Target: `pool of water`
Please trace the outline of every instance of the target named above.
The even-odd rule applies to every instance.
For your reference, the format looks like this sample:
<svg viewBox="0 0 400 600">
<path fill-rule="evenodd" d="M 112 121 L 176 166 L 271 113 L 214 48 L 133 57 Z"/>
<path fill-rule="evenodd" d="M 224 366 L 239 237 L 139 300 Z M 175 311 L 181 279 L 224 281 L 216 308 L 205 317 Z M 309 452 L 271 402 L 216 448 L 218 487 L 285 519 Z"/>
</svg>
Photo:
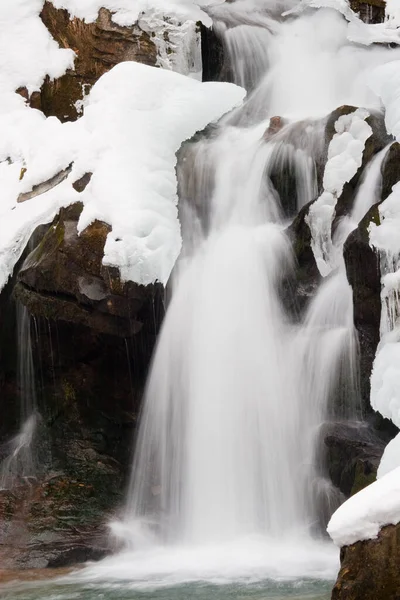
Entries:
<svg viewBox="0 0 400 600">
<path fill-rule="evenodd" d="M 338 550 L 329 542 L 307 538 L 287 540 L 269 540 L 257 537 L 240 539 L 235 542 L 200 546 L 159 546 L 151 545 L 140 550 L 127 550 L 108 557 L 97 563 L 88 563 L 83 568 L 70 571 L 53 571 L 45 570 L 29 574 L 15 572 L 10 576 L 0 574 L 0 600 L 226 600 L 329 600 L 339 564 Z"/>
<path fill-rule="evenodd" d="M 264 581 L 256 583 L 234 583 L 219 585 L 202 582 L 195 582 L 169 587 L 163 587 L 140 589 L 128 582 L 74 583 L 72 576 L 67 583 L 64 578 L 59 580 L 27 582 L 20 583 L 13 582 L 0 586 L 0 595 L 3 600 L 171 600 L 287 600 L 291 599 L 302 600 L 329 600 L 333 582 L 329 581 L 322 582 L 317 580 L 298 580 L 290 582 L 280 582 Z"/>
</svg>

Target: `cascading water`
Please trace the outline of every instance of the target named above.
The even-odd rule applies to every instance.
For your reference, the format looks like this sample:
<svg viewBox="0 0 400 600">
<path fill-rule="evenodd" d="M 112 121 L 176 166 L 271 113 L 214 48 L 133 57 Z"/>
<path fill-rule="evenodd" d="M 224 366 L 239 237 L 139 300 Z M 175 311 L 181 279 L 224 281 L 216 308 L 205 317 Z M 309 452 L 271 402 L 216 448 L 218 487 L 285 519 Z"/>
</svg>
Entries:
<svg viewBox="0 0 400 600">
<path fill-rule="evenodd" d="M 7 443 L 4 449 L 6 456 L 0 464 L 0 489 L 10 489 L 16 485 L 28 482 L 37 475 L 37 467 L 34 446 L 38 418 L 31 338 L 31 318 L 27 308 L 18 302 L 17 307 L 17 321 L 18 375 L 17 379 L 20 401 L 20 420 L 21 426 L 18 434 Z"/>
<path fill-rule="evenodd" d="M 318 502 L 313 483 L 321 477 L 315 451 L 319 427 L 329 416 L 354 417 L 357 413 L 357 341 L 354 333 L 352 295 L 341 259 L 336 270 L 324 282 L 300 319 L 285 310 L 281 295 L 290 294 L 288 282 L 294 278 L 294 259 L 285 228 L 289 217 L 318 194 L 317 163 L 322 151 L 324 122 L 316 119 L 342 104 L 369 105 L 373 99 L 361 74 L 385 52 L 371 53 L 347 43 L 345 21 L 336 12 L 326 9 L 282 21 L 276 17 L 279 6 L 263 12 L 264 3 L 240 0 L 215 8 L 216 27 L 230 52 L 234 79 L 252 90 L 244 106 L 224 118 L 211 136 L 185 147 L 178 166 L 184 250 L 174 273 L 172 297 L 157 346 L 145 396 L 125 514 L 121 521 L 113 524 L 113 530 L 135 553 L 112 558 L 84 577 L 118 577 L 150 580 L 150 574 L 172 581 L 180 576 L 185 581 L 205 578 L 260 577 L 332 576 L 337 566 L 335 550 L 317 538 Z M 296 202 L 285 185 L 288 174 L 294 180 Z M 340 410 L 331 403 L 339 394 L 347 398 Z M 282 114 L 276 129 L 271 118 Z M 348 398 L 354 398 L 354 408 L 349 407 Z M 293 123 L 294 114 L 303 120 Z"/>
</svg>

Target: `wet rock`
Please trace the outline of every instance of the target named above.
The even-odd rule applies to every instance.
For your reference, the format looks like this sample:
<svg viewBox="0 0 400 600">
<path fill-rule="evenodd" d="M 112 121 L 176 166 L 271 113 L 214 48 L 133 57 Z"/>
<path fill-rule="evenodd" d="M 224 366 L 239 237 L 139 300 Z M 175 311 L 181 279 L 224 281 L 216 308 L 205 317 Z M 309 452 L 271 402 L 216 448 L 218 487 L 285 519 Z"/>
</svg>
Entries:
<svg viewBox="0 0 400 600">
<path fill-rule="evenodd" d="M 346 268 L 347 278 L 353 290 L 354 320 L 359 336 L 360 352 L 361 393 L 365 413 L 371 411 L 369 400 L 370 392 L 370 376 L 377 346 L 379 342 L 379 331 L 381 306 L 380 293 L 381 289 L 379 261 L 378 256 L 370 246 L 368 228 L 371 222 L 379 223 L 379 215 L 378 206 L 374 205 L 357 227 L 349 236 L 344 246 L 344 257 Z"/>
<path fill-rule="evenodd" d="M 311 246 L 311 234 L 310 229 L 305 219 L 313 200 L 301 209 L 297 216 L 287 230 L 288 235 L 292 241 L 294 253 L 297 260 L 296 276 L 297 282 L 296 295 L 300 305 L 305 303 L 305 301 L 314 295 L 321 278 L 316 264 Z"/>
<path fill-rule="evenodd" d="M 372 129 L 372 134 L 366 142 L 363 154 L 362 164 L 352 179 L 344 185 L 343 191 L 336 205 L 335 214 L 335 219 L 333 225 L 333 230 L 337 222 L 341 217 L 350 213 L 353 205 L 357 189 L 362 173 L 366 166 L 371 160 L 373 156 L 394 140 L 393 137 L 388 134 L 385 126 L 384 119 L 382 114 L 370 111 L 370 116 L 365 120 Z M 332 112 L 327 121 L 325 139 L 325 156 L 327 157 L 329 143 L 335 133 L 335 122 L 342 116 L 353 113 L 358 108 L 351 106 L 345 105 Z"/>
<path fill-rule="evenodd" d="M 42 20 L 51 34 L 62 48 L 71 48 L 76 54 L 74 68 L 58 79 L 52 80 L 46 78 L 41 90 L 41 110 L 48 116 L 57 116 L 61 121 L 74 120 L 80 115 L 81 102 L 92 86 L 100 77 L 118 63 L 132 60 L 154 66 L 157 60 L 157 52 L 156 47 L 150 36 L 136 25 L 129 27 L 122 27 L 113 22 L 111 11 L 101 7 L 97 20 L 93 23 L 89 23 L 77 18 L 71 19 L 67 10 L 56 9 L 51 2 L 45 1 L 41 16 Z"/>
<path fill-rule="evenodd" d="M 381 196 L 382 202 L 391 194 L 392 188 L 400 179 L 400 145 L 398 142 L 394 142 L 391 146 L 382 165 L 382 189 Z"/>
<path fill-rule="evenodd" d="M 0 560 L 3 569 L 32 569 L 65 567 L 89 560 L 99 560 L 110 552 L 107 529 L 103 522 L 104 518 L 95 499 L 95 494 L 103 492 L 88 483 L 54 475 L 43 480 L 15 488 L 11 491 L 0 491 L 0 521 L 2 525 L 0 533 Z"/>
<path fill-rule="evenodd" d="M 325 464 L 331 480 L 336 487 L 343 493 L 346 498 L 356 493 L 377 479 L 376 474 L 386 443 L 368 423 L 337 422 L 339 423 L 327 423 L 323 428 L 321 434 L 324 444 Z"/>
<path fill-rule="evenodd" d="M 398 600 L 400 596 L 400 524 L 396 525 L 388 525 L 381 530 L 377 539 L 362 541 L 342 548 L 340 556 L 341 560 L 341 566 L 336 583 L 332 592 L 332 600 Z"/>
<path fill-rule="evenodd" d="M 385 9 L 386 3 L 382 0 L 368 0 L 368 2 L 357 0 L 350 0 L 350 5 L 353 11 L 359 15 L 360 19 L 366 23 L 376 24 L 384 22 L 385 18 Z"/>
<path fill-rule="evenodd" d="M 233 77 L 225 78 L 226 64 L 225 49 L 222 41 L 213 27 L 210 28 L 200 24 L 203 71 L 202 80 L 206 82 L 209 81 L 224 81 L 231 80 Z"/>
<path fill-rule="evenodd" d="M 285 124 L 283 118 L 279 116 L 271 117 L 268 128 L 265 132 L 264 134 L 264 138 L 265 140 L 269 140 L 272 136 L 279 132 Z"/>
</svg>

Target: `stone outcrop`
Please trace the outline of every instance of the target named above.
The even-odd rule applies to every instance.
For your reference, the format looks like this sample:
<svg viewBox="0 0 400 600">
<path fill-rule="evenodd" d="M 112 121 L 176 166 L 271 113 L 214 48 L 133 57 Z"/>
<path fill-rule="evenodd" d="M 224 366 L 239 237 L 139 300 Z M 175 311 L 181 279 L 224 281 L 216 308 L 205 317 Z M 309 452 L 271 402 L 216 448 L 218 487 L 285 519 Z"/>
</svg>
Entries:
<svg viewBox="0 0 400 600">
<path fill-rule="evenodd" d="M 46 1 L 41 14 L 42 20 L 51 34 L 62 48 L 71 48 L 76 54 L 74 69 L 68 70 L 66 74 L 55 80 L 46 79 L 41 89 L 40 100 L 36 99 L 36 107 L 41 109 L 47 116 L 56 116 L 62 121 L 75 120 L 79 115 L 81 102 L 92 86 L 100 77 L 118 63 L 131 60 L 154 66 L 157 61 L 157 49 L 150 35 L 144 31 L 137 25 L 129 27 L 121 27 L 112 20 L 112 13 L 104 7 L 100 9 L 97 21 L 89 23 L 77 18 L 71 19 L 67 10 L 56 9 L 51 2 Z"/>
<path fill-rule="evenodd" d="M 358 423 L 334 422 L 325 424 L 321 433 L 323 440 L 325 469 L 334 485 L 341 491 L 346 499 L 376 480 L 376 474 L 387 440 L 384 436 L 380 437 L 375 429 L 367 423 Z"/>
<path fill-rule="evenodd" d="M 398 600 L 400 596 L 400 525 L 388 525 L 381 530 L 377 539 L 358 542 L 349 546 L 341 548 L 341 568 L 335 585 L 332 592 L 332 600 Z"/>
<path fill-rule="evenodd" d="M 358 14 L 363 21 L 369 23 L 382 23 L 385 18 L 385 8 L 386 4 L 384 0 L 368 0 L 368 2 L 361 0 L 350 0 L 350 5 L 353 11 Z"/>
<path fill-rule="evenodd" d="M 104 245 L 110 228 L 105 222 L 95 221 L 78 236 L 77 225 L 82 206 L 78 203 L 62 210 L 38 245 L 25 260 L 19 272 L 15 294 L 28 308 L 32 314 L 54 320 L 60 320 L 89 327 L 96 331 L 125 338 L 137 334 L 151 317 L 154 303 L 160 298 L 161 286 L 141 286 L 131 282 L 127 283 L 121 282 L 117 269 L 106 267 L 102 264 Z"/>
</svg>

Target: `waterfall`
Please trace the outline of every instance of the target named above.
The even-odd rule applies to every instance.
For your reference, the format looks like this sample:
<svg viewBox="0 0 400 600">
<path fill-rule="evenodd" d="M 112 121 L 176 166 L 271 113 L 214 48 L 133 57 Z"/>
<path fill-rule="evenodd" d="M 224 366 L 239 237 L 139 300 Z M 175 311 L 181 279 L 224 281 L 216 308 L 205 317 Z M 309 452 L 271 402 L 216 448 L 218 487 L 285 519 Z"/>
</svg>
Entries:
<svg viewBox="0 0 400 600">
<path fill-rule="evenodd" d="M 286 228 L 301 207 L 318 196 L 317 172 L 323 155 L 326 115 L 340 104 L 375 105 L 364 76 L 372 61 L 383 60 L 385 50 L 375 54 L 347 43 L 345 20 L 333 10 L 323 9 L 282 21 L 280 4 L 266 11 L 262 2 L 239 0 L 213 8 L 215 26 L 229 55 L 233 79 L 250 91 L 244 105 L 225 117 L 210 134 L 184 146 L 178 160 L 178 173 L 183 250 L 171 280 L 172 295 L 154 356 L 143 403 L 126 506 L 122 519 L 112 524 L 112 531 L 125 542 L 129 558 L 112 558 L 102 570 L 113 576 L 145 578 L 184 571 L 183 579 L 248 575 L 270 577 L 333 574 L 336 567 L 336 553 L 321 539 L 319 502 L 323 496 L 327 517 L 339 500 L 321 471 L 318 442 L 321 425 L 330 418 L 356 418 L 360 415 L 357 360 L 358 344 L 353 322 L 352 291 L 347 281 L 342 251 L 350 227 L 332 241 L 338 257 L 335 270 L 324 280 L 304 310 L 290 312 L 285 306 L 296 305 L 290 283 L 295 278 L 295 261 Z M 376 197 L 372 195 L 356 204 L 350 222 L 357 223 Z M 383 153 L 371 164 L 364 185 L 377 181 Z"/>
<path fill-rule="evenodd" d="M 31 339 L 31 317 L 26 307 L 17 301 L 17 349 L 18 353 L 17 364 L 17 382 L 20 404 L 20 431 L 5 446 L 3 450 L 6 456 L 0 464 L 0 489 L 10 489 L 17 485 L 28 482 L 37 475 L 37 467 L 34 446 L 38 418 L 34 370 Z"/>
</svg>

